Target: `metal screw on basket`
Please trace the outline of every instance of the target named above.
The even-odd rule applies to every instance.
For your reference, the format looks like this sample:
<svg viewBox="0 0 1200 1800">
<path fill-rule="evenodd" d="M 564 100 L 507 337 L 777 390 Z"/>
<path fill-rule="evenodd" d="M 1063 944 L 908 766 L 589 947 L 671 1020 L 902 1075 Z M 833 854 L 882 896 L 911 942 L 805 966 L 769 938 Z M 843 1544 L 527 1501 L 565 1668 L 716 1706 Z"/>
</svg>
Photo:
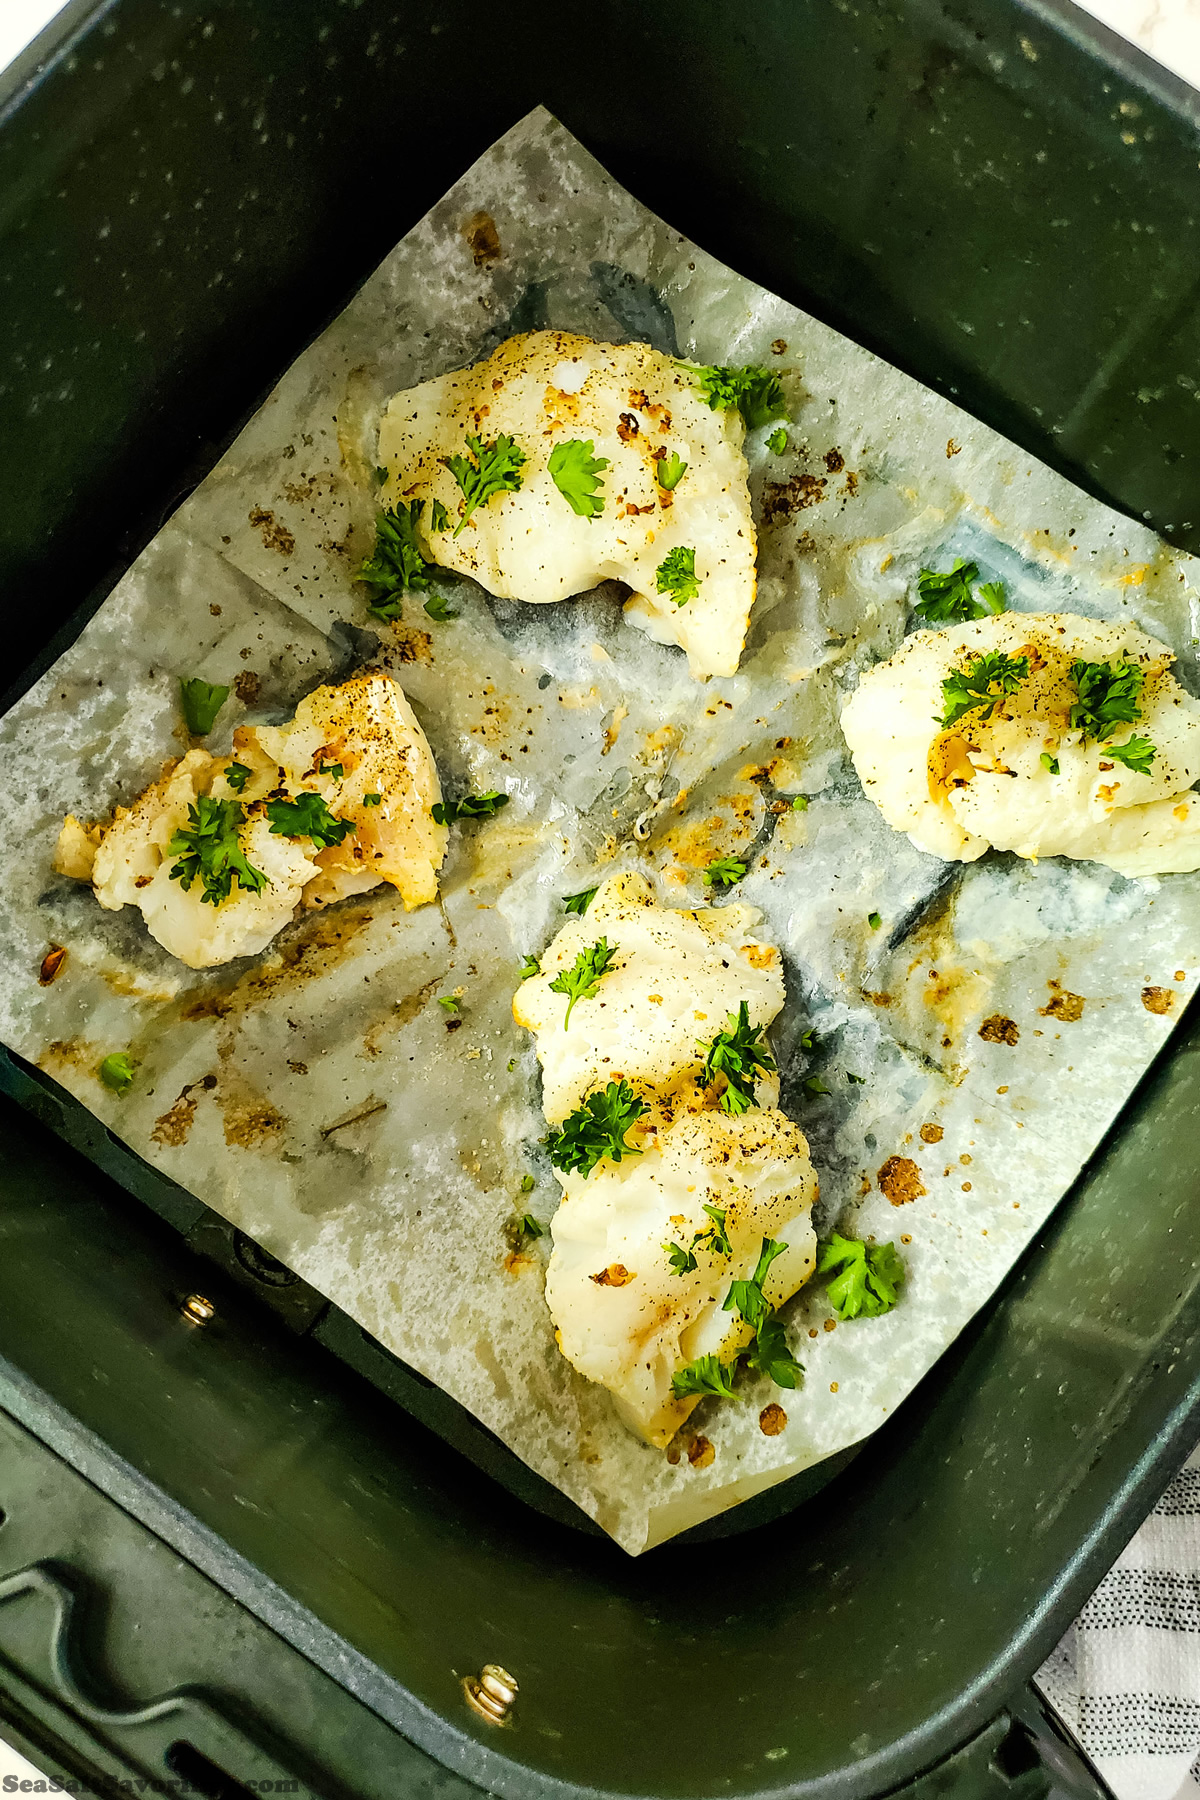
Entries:
<svg viewBox="0 0 1200 1800">
<path fill-rule="evenodd" d="M 185 1299 L 180 1308 L 181 1316 L 189 1323 L 201 1326 L 206 1325 L 215 1317 L 216 1309 L 212 1302 L 198 1294 L 191 1294 Z"/>
<path fill-rule="evenodd" d="M 516 1678 L 500 1665 L 491 1663 L 484 1665 L 479 1677 L 465 1677 L 462 1683 L 463 1691 L 468 1703 L 478 1714 L 492 1723 L 505 1724 L 519 1690 Z"/>
</svg>

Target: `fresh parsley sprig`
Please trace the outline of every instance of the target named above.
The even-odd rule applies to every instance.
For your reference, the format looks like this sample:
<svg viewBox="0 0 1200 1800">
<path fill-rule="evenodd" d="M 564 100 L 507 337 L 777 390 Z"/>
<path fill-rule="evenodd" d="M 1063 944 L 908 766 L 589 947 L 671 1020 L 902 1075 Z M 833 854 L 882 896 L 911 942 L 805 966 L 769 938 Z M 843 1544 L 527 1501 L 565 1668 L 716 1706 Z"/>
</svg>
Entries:
<svg viewBox="0 0 1200 1800">
<path fill-rule="evenodd" d="M 681 364 L 690 374 L 712 410 L 738 409 L 748 429 L 753 430 L 787 417 L 787 408 L 781 384 L 777 376 L 761 366 L 698 366 Z"/>
<path fill-rule="evenodd" d="M 566 914 L 584 915 L 599 888 L 593 887 L 564 897 L 563 902 L 563 909 Z"/>
<path fill-rule="evenodd" d="M 594 997 L 604 974 L 611 968 L 617 952 L 615 946 L 610 946 L 604 937 L 588 947 L 579 951 L 572 968 L 561 970 L 550 984 L 550 991 L 568 995 L 568 1003 L 564 1018 L 564 1031 L 568 1027 L 572 1011 L 578 1000 Z"/>
<path fill-rule="evenodd" d="M 817 1274 L 833 1274 L 827 1289 L 829 1301 L 840 1320 L 878 1316 L 892 1309 L 898 1300 L 897 1289 L 905 1278 L 904 1265 L 893 1243 L 878 1245 L 845 1238 L 835 1233 L 819 1249 Z"/>
<path fill-rule="evenodd" d="M 549 472 L 558 490 L 577 515 L 590 520 L 603 512 L 602 472 L 609 467 L 609 459 L 594 456 L 594 440 L 568 440 L 556 444 L 549 457 Z"/>
<path fill-rule="evenodd" d="M 415 500 L 409 505 L 401 504 L 378 515 L 373 553 L 359 565 L 355 578 L 377 589 L 377 596 L 368 604 L 368 611 L 376 617 L 387 620 L 399 618 L 401 611 L 401 595 L 410 590 L 424 591 L 429 588 L 432 570 L 424 557 L 417 535 L 417 526 L 423 507 L 423 501 Z"/>
<path fill-rule="evenodd" d="M 966 714 L 978 710 L 982 721 L 989 720 L 996 706 L 1004 696 L 1014 693 L 1029 673 L 1028 657 L 1013 657 L 1001 652 L 989 652 L 974 659 L 967 669 L 953 673 L 941 683 L 945 710 L 938 722 L 944 727 L 950 727 Z"/>
<path fill-rule="evenodd" d="M 1152 763 L 1158 751 L 1149 739 L 1134 735 L 1121 746 L 1109 743 L 1104 746 L 1104 754 L 1134 772 L 1142 774 L 1150 774 Z"/>
<path fill-rule="evenodd" d="M 693 1272 L 698 1268 L 698 1261 L 694 1251 L 674 1242 L 665 1242 L 661 1247 L 667 1252 L 672 1272 L 679 1276 L 683 1276 Z"/>
<path fill-rule="evenodd" d="M 711 1255 L 732 1256 L 732 1248 L 726 1226 L 727 1211 L 709 1203 L 702 1203 L 702 1209 L 712 1222 L 711 1226 L 694 1237 L 692 1249 L 703 1246 Z"/>
<path fill-rule="evenodd" d="M 715 858 L 704 870 L 703 879 L 706 886 L 728 889 L 744 878 L 749 866 L 732 855 Z"/>
<path fill-rule="evenodd" d="M 252 772 L 249 767 L 235 761 L 227 765 L 224 774 L 227 785 L 237 794 L 242 793 Z"/>
<path fill-rule="evenodd" d="M 939 572 L 923 567 L 917 577 L 918 598 L 913 611 L 928 624 L 945 624 L 969 621 L 1005 610 L 1004 589 L 1001 583 L 982 584 L 974 595 L 972 589 L 979 575 L 978 564 L 958 559 L 951 571 Z"/>
<path fill-rule="evenodd" d="M 1106 740 L 1121 724 L 1132 724 L 1141 718 L 1140 700 L 1146 674 L 1139 664 L 1127 661 L 1093 663 L 1077 660 L 1071 665 L 1070 676 L 1076 686 L 1078 698 L 1070 710 L 1070 727 L 1082 731 L 1084 739 Z"/>
<path fill-rule="evenodd" d="M 261 892 L 269 884 L 266 875 L 248 863 L 238 834 L 246 816 L 239 801 L 218 799 L 202 794 L 188 810 L 188 823 L 174 834 L 167 845 L 167 856 L 179 858 L 169 872 L 169 879 L 178 880 L 185 892 L 190 890 L 197 878 L 202 882 L 202 902 L 217 906 L 230 898 L 234 884 L 248 892 Z"/>
<path fill-rule="evenodd" d="M 322 797 L 312 791 L 302 791 L 295 801 L 278 800 L 269 802 L 265 810 L 270 823 L 271 834 L 293 838 L 307 837 L 318 849 L 339 845 L 355 828 L 352 822 L 341 820 L 335 817 Z"/>
<path fill-rule="evenodd" d="M 780 1388 L 796 1389 L 805 1366 L 795 1358 L 788 1345 L 783 1325 L 777 1314 L 768 1314 L 756 1331 L 755 1337 L 745 1354 L 746 1363 L 751 1370 L 764 1374 Z"/>
<path fill-rule="evenodd" d="M 468 795 L 456 801 L 440 801 L 433 804 L 431 810 L 435 822 L 449 826 L 460 819 L 493 816 L 501 808 L 509 803 L 510 795 L 491 790 L 478 795 Z"/>
<path fill-rule="evenodd" d="M 700 585 L 695 572 L 695 549 L 690 547 L 678 546 L 670 551 L 656 569 L 656 589 L 659 594 L 669 594 L 673 604 L 679 608 L 699 595 Z"/>
<path fill-rule="evenodd" d="M 97 1072 L 103 1084 L 120 1096 L 124 1096 L 132 1087 L 135 1076 L 136 1066 L 127 1052 L 118 1052 L 107 1055 L 98 1065 Z"/>
<path fill-rule="evenodd" d="M 677 452 L 673 450 L 656 456 L 655 469 L 657 484 L 664 492 L 673 492 L 688 469 L 688 463 L 679 456 Z"/>
<path fill-rule="evenodd" d="M 714 1353 L 700 1357 L 676 1371 L 672 1380 L 672 1395 L 678 1399 L 696 1395 L 734 1398 L 732 1379 L 735 1366 L 722 1364 Z"/>
<path fill-rule="evenodd" d="M 708 1088 L 723 1074 L 727 1084 L 720 1101 L 721 1109 L 732 1115 L 742 1114 L 757 1103 L 755 1091 L 759 1073 L 774 1073 L 777 1065 L 762 1041 L 765 1027 L 750 1025 L 747 1001 L 741 1001 L 737 1014 L 729 1014 L 726 1029 L 717 1034 L 708 1046 L 701 1074 L 701 1084 Z"/>
<path fill-rule="evenodd" d="M 525 453 L 510 436 L 501 434 L 491 444 L 485 444 L 479 437 L 468 434 L 466 440 L 469 456 L 457 455 L 440 459 L 459 486 L 463 499 L 460 520 L 453 533 L 456 538 L 461 533 L 475 510 L 500 493 L 518 491 L 522 484 L 521 470 L 527 459 Z"/>
<path fill-rule="evenodd" d="M 771 1310 L 763 1291 L 763 1284 L 773 1261 L 786 1250 L 787 1244 L 763 1237 L 759 1257 L 754 1273 L 750 1278 L 733 1281 L 723 1304 L 724 1311 L 736 1311 L 756 1332 Z"/>
<path fill-rule="evenodd" d="M 532 954 L 526 954 L 523 958 L 522 968 L 520 974 L 522 981 L 538 976 L 541 972 L 539 958 Z"/>
<path fill-rule="evenodd" d="M 581 1106 L 565 1119 L 560 1129 L 551 1132 L 546 1141 L 550 1160 L 555 1167 L 567 1172 L 577 1171 L 587 1177 L 605 1156 L 618 1163 L 625 1157 L 641 1154 L 640 1147 L 626 1143 L 626 1134 L 639 1117 L 647 1110 L 645 1102 L 635 1095 L 628 1081 L 609 1081 L 606 1087 L 587 1096 Z"/>
<path fill-rule="evenodd" d="M 210 684 L 200 678 L 181 678 L 179 684 L 183 710 L 188 732 L 194 736 L 206 736 L 212 729 L 216 719 L 230 692 L 229 686 Z"/>
</svg>

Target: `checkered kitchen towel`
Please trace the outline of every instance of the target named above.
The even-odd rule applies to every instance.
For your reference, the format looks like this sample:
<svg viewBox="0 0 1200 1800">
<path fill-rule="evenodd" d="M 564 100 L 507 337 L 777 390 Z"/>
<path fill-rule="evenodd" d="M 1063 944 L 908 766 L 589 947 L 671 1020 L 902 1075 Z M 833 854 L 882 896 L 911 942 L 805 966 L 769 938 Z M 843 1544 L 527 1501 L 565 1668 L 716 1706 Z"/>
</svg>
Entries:
<svg viewBox="0 0 1200 1800">
<path fill-rule="evenodd" d="M 1037 1683 L 1121 1800 L 1200 1800 L 1200 1452 L 1198 1448 L 1097 1590 L 1070 1631 L 1037 1674 Z"/>
</svg>

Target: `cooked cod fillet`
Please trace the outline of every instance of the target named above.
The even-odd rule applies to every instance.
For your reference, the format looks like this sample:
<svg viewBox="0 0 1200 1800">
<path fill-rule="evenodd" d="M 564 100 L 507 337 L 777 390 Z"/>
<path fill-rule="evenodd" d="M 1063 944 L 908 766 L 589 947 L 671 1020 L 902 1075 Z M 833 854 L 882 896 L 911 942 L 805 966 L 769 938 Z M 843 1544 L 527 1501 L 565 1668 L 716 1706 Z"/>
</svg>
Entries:
<svg viewBox="0 0 1200 1800">
<path fill-rule="evenodd" d="M 892 658 L 867 672 L 841 712 L 842 727 L 863 786 L 889 823 L 918 847 L 950 860 L 974 861 L 992 846 L 1031 859 L 1059 855 L 1101 862 L 1127 877 L 1200 869 L 1200 795 L 1189 791 L 1200 774 L 1200 706 L 1169 673 L 1175 653 L 1133 625 L 1098 622 L 1070 614 L 1027 614 L 1014 612 L 910 636 Z M 1135 718 L 1091 735 L 1070 721 L 1081 694 L 1071 667 L 1077 662 L 1141 670 Z M 991 710 L 977 706 L 943 729 L 947 704 L 942 682 L 996 652 L 1025 661 L 1028 672 Z M 1113 755 L 1136 738 L 1151 743 L 1155 751 L 1147 772 L 1134 771 Z"/>
<path fill-rule="evenodd" d="M 721 1310 L 733 1280 L 752 1277 L 764 1237 L 788 1245 L 771 1265 L 762 1288 L 769 1305 L 777 1308 L 806 1282 L 815 1264 L 815 1237 L 809 1215 L 818 1190 L 803 1132 L 779 1111 L 768 1107 L 733 1118 L 713 1109 L 683 1112 L 646 1136 L 644 1152 L 615 1165 L 606 1159 L 590 1176 L 560 1175 L 565 1195 L 552 1223 L 553 1248 L 545 1290 L 563 1353 L 579 1372 L 609 1389 L 623 1420 L 649 1443 L 665 1446 L 698 1403 L 698 1397 L 674 1398 L 670 1388 L 677 1369 L 710 1352 L 731 1363 L 752 1335 L 736 1311 Z M 700 1240 L 694 1272 L 674 1274 L 664 1242 L 690 1243 L 711 1224 L 705 1202 L 723 1211 L 732 1255 L 711 1253 Z"/>
<path fill-rule="evenodd" d="M 767 1026 L 783 1005 L 784 985 L 780 952 L 750 935 L 761 914 L 754 908 L 739 904 L 688 911 L 659 907 L 649 883 L 638 874 L 617 874 L 603 882 L 584 915 L 568 919 L 541 958 L 542 974 L 525 981 L 513 999 L 516 1022 L 537 1034 L 543 1081 L 543 1110 L 552 1124 L 558 1124 L 593 1090 L 622 1075 L 639 1092 L 668 1096 L 699 1075 L 707 1045 L 746 1000 L 751 1026 Z M 595 997 L 578 1001 L 564 1030 L 567 997 L 550 989 L 554 977 L 574 964 L 579 953 L 602 938 L 618 952 Z"/>
<path fill-rule="evenodd" d="M 435 898 L 447 834 L 428 810 L 441 793 L 429 746 L 398 685 L 387 675 L 371 672 L 336 687 L 320 687 L 302 701 L 291 724 L 281 727 L 244 727 L 235 732 L 233 756 L 220 758 L 192 748 L 127 808 L 117 807 L 110 824 L 86 826 L 68 815 L 60 834 L 54 865 L 59 872 L 91 883 L 99 904 L 109 910 L 138 906 L 154 939 L 192 969 L 211 967 L 262 951 L 302 904 L 311 907 L 391 881 L 409 908 Z M 263 881 L 258 891 L 235 876 L 225 897 L 214 899 L 199 872 L 184 886 L 180 851 L 171 842 L 196 827 L 202 800 L 220 807 L 230 824 L 232 849 Z M 294 802 L 306 793 L 320 797 L 334 819 L 354 827 L 339 843 L 319 847 L 310 837 L 272 831 L 271 802 Z"/>
<path fill-rule="evenodd" d="M 377 461 L 389 472 L 384 496 L 388 504 L 422 502 L 416 530 L 428 560 L 474 577 L 497 596 L 535 603 L 556 602 L 612 577 L 632 587 L 625 615 L 657 642 L 681 645 L 696 678 L 735 673 L 754 600 L 756 535 L 751 515 L 742 416 L 734 409 L 714 412 L 703 398 L 686 367 L 643 344 L 610 345 L 563 332 L 541 331 L 510 338 L 483 363 L 436 378 L 393 396 L 380 426 Z M 465 501 L 445 458 L 466 455 L 468 434 L 488 444 L 510 436 L 525 456 L 518 490 L 498 493 L 477 507 L 458 530 Z M 549 460 L 557 445 L 591 444 L 594 457 L 609 463 L 599 476 L 602 510 L 592 517 L 578 515 L 554 481 Z M 680 605 L 658 590 L 657 572 L 671 551 L 693 551 L 698 593 Z M 672 491 L 656 479 L 663 453 L 680 458 L 688 467 Z M 449 521 L 444 530 L 432 529 L 439 505 Z"/>
</svg>

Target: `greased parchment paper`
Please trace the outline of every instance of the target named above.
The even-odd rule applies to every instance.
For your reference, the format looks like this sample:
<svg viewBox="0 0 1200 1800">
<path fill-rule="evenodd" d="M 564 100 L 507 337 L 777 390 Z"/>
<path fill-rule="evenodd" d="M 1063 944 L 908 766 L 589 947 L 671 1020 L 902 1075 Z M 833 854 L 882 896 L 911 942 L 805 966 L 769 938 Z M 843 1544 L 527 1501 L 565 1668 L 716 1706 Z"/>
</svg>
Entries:
<svg viewBox="0 0 1200 1800">
<path fill-rule="evenodd" d="M 1096 503 L 940 398 L 706 256 L 621 191 L 555 120 L 538 111 L 509 133 L 406 238 L 284 379 L 220 464 L 138 560 L 74 646 L 0 724 L 10 829 L 0 879 L 3 1040 L 61 1081 L 140 1153 L 241 1227 L 472 1412 L 634 1554 L 861 1439 L 885 1418 L 988 1296 L 1076 1174 L 1182 1010 L 1200 958 L 1200 878 L 1131 882 L 1094 865 L 993 856 L 962 869 L 913 850 L 861 796 L 836 719 L 860 668 L 897 647 L 916 569 L 972 557 L 1019 608 L 1131 617 L 1173 645 L 1193 688 L 1200 627 L 1195 563 Z M 735 849 L 753 864 L 736 897 L 756 903 L 787 958 L 789 1000 L 774 1034 L 787 1107 L 809 1133 L 822 1188 L 818 1226 L 900 1241 L 910 1275 L 899 1307 L 885 1318 L 835 1326 L 818 1281 L 787 1312 L 806 1382 L 787 1394 L 743 1375 L 736 1403 L 706 1402 L 668 1455 L 641 1445 L 558 1353 L 542 1294 L 545 1241 L 512 1255 L 504 1227 L 525 1209 L 548 1222 L 558 1193 L 544 1154 L 535 1056 L 509 1014 L 524 952 L 540 950 L 561 920 L 561 897 L 624 865 L 658 873 L 667 904 L 704 904 L 703 865 Z M 373 623 L 351 573 L 373 540 L 373 424 L 392 391 L 481 356 L 512 331 L 545 325 L 652 344 L 706 362 L 763 361 L 782 373 L 795 421 L 783 456 L 748 440 L 760 544 L 760 591 L 739 675 L 697 685 L 680 654 L 623 625 L 616 591 L 535 608 L 446 579 L 453 620 L 434 623 L 413 596 L 399 625 Z M 131 909 L 111 915 L 50 867 L 62 813 L 102 817 L 179 753 L 178 676 L 238 684 L 210 742 L 221 749 L 241 719 L 282 719 L 309 687 L 366 663 L 391 668 L 413 699 L 449 790 L 500 788 L 512 797 L 503 814 L 453 832 L 441 903 L 406 915 L 390 887 L 295 922 L 262 957 L 197 976 L 159 950 Z M 128 1048 L 139 1073 L 124 1099 L 100 1086 L 95 1065 Z M 69 949 L 61 975 L 43 988 L 37 972 L 52 942 Z M 460 996 L 462 1025 L 450 1031 L 438 996 Z M 775 1400 L 787 1427 L 766 1436 L 759 1414 Z M 808 811 L 771 809 L 803 792 Z"/>
</svg>

